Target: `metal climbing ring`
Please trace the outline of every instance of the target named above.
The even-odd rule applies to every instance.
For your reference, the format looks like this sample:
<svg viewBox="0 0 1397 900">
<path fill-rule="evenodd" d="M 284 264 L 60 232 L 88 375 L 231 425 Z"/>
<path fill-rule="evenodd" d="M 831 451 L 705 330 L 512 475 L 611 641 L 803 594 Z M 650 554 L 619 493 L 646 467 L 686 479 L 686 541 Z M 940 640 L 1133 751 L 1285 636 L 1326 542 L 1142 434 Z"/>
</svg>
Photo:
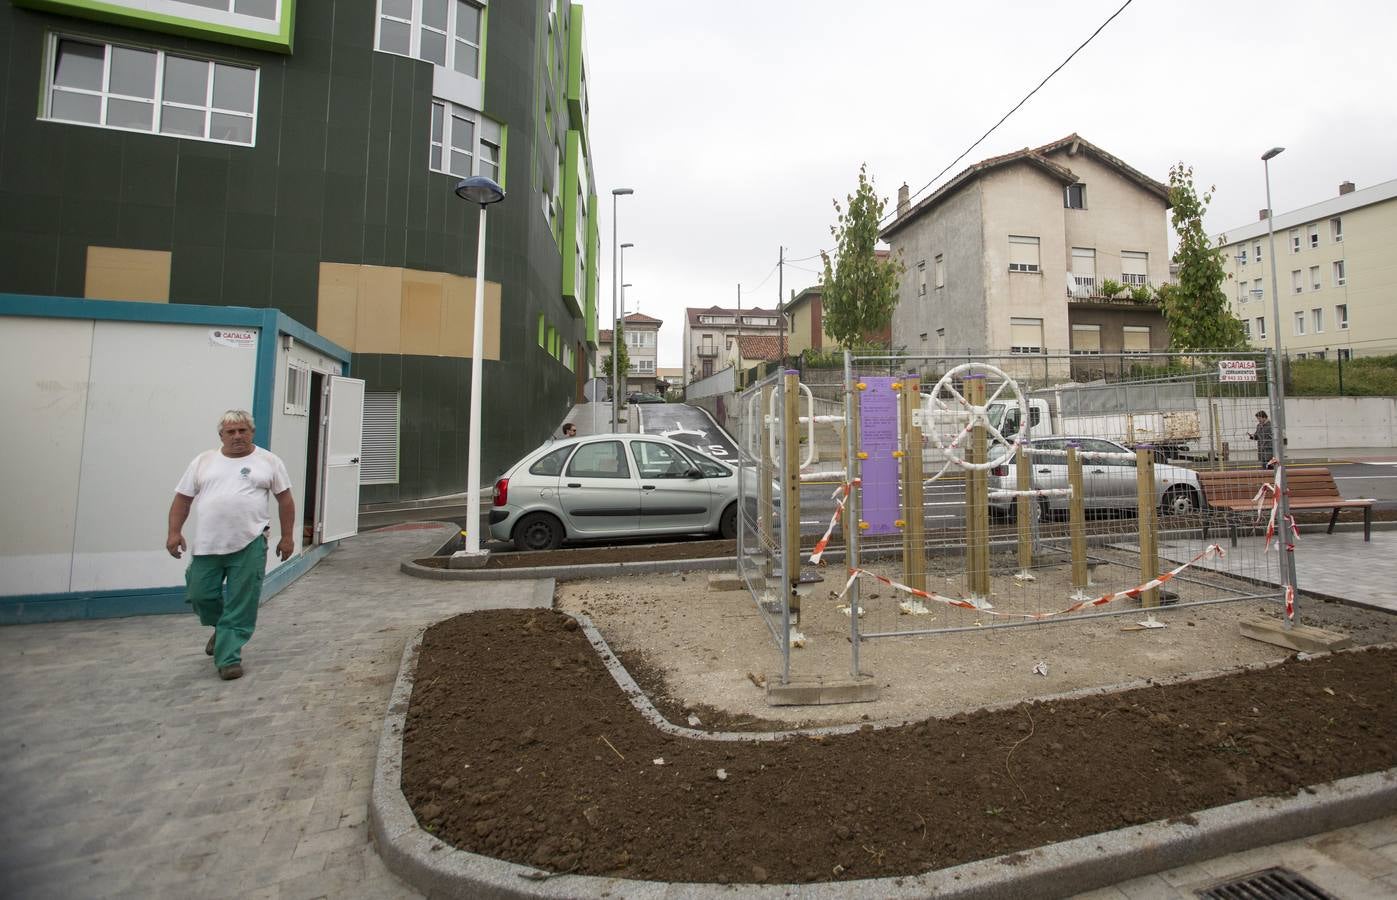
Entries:
<svg viewBox="0 0 1397 900">
<path fill-rule="evenodd" d="M 1004 371 L 988 363 L 970 362 L 955 367 L 945 373 L 930 393 L 930 403 L 933 411 L 958 417 L 965 416 L 967 421 L 952 440 L 943 443 L 941 430 L 935 426 L 930 429 L 934 446 L 942 452 L 949 463 L 968 470 L 988 470 L 1011 462 L 1027 435 L 1029 420 L 1027 403 L 1017 383 Z M 972 405 L 954 386 L 954 382 L 967 374 L 1000 379 L 999 385 L 982 406 Z M 1019 407 L 1019 427 L 1010 440 L 989 419 L 988 410 L 1007 390 L 1010 395 L 1005 398 Z M 961 443 L 977 424 L 983 425 L 999 454 L 991 450 L 989 459 L 981 463 L 968 462 L 964 456 L 966 447 Z M 943 399 L 942 394 L 949 392 L 950 399 Z"/>
</svg>

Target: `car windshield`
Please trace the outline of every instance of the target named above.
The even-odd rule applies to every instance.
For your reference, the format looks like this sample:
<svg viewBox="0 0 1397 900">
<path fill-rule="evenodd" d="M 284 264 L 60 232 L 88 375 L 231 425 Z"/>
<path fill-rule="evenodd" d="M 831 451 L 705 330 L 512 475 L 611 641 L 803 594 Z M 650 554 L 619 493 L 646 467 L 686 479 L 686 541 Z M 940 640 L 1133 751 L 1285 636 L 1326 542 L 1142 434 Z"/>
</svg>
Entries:
<svg viewBox="0 0 1397 900">
<path fill-rule="evenodd" d="M 726 466 L 692 448 L 686 447 L 678 448 L 698 467 L 705 477 L 727 477 L 731 475 L 731 470 Z"/>
</svg>

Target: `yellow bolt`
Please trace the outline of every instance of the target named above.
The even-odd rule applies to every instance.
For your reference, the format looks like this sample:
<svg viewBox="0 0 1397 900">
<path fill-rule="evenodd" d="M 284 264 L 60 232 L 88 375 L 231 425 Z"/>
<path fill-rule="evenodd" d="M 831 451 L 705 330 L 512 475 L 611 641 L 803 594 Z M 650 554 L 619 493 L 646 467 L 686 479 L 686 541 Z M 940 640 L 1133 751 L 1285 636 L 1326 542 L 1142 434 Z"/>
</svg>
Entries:
<svg viewBox="0 0 1397 900">
<path fill-rule="evenodd" d="M 906 524 L 905 520 L 897 519 L 894 523 L 896 527 L 901 528 L 905 528 Z"/>
<path fill-rule="evenodd" d="M 857 390 L 862 391 L 867 390 L 867 384 L 863 382 L 858 382 L 855 386 Z"/>
<path fill-rule="evenodd" d="M 865 521 L 860 521 L 857 527 L 861 530 L 866 530 L 871 527 L 869 523 Z"/>
<path fill-rule="evenodd" d="M 893 457 L 900 459 L 905 455 L 904 451 L 900 450 L 894 450 L 892 453 Z"/>
<path fill-rule="evenodd" d="M 868 459 L 868 454 L 864 451 L 858 451 L 856 454 L 857 458 L 861 460 L 865 460 Z"/>
<path fill-rule="evenodd" d="M 903 382 L 893 382 L 890 387 L 894 390 L 901 390 L 903 386 Z"/>
</svg>

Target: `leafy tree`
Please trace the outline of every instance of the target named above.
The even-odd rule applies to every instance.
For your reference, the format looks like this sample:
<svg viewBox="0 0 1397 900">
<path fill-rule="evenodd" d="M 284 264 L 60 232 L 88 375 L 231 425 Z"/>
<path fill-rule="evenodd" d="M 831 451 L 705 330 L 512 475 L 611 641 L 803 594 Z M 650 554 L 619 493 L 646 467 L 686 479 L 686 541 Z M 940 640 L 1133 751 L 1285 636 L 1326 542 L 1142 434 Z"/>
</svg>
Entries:
<svg viewBox="0 0 1397 900">
<path fill-rule="evenodd" d="M 618 381 L 624 378 L 629 369 L 630 362 L 624 338 L 624 330 L 623 325 L 614 332 L 612 345 L 613 352 L 617 354 L 618 370 L 617 368 Z M 609 380 L 612 375 L 612 358 L 609 353 L 603 360 L 601 367 L 601 376 Z M 619 390 L 619 385 L 612 388 L 614 390 Z"/>
<path fill-rule="evenodd" d="M 847 208 L 833 201 L 838 223 L 830 229 L 836 243 L 835 260 L 823 251 L 823 328 L 842 346 L 853 347 L 863 342 L 867 334 L 885 327 L 889 323 L 897 298 L 897 281 L 905 269 L 900 260 L 891 258 L 881 259 L 875 255 L 879 226 L 886 200 L 877 197 L 872 182 L 866 177 L 866 164 L 860 166 L 857 192 L 847 197 Z"/>
<path fill-rule="evenodd" d="M 1172 260 L 1179 266 L 1177 283 L 1163 286 L 1158 293 L 1162 310 L 1169 327 L 1173 348 L 1182 351 L 1233 350 L 1246 349 L 1248 343 L 1242 323 L 1231 310 L 1222 285 L 1226 277 L 1222 250 L 1213 246 L 1203 227 L 1202 220 L 1216 187 L 1211 187 L 1200 197 L 1195 188 L 1192 169 L 1181 162 L 1170 170 L 1171 221 L 1180 242 Z"/>
</svg>

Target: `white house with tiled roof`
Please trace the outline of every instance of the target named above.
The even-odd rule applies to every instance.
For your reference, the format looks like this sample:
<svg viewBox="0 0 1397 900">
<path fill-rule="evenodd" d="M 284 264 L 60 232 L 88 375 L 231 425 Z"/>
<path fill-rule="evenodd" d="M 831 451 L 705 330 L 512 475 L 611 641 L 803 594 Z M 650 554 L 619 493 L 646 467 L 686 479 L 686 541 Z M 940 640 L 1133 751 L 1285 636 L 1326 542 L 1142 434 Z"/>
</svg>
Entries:
<svg viewBox="0 0 1397 900">
<path fill-rule="evenodd" d="M 1159 286 L 1169 280 L 1168 187 L 1073 133 L 1058 141 L 977 162 L 913 205 L 904 187 L 899 193 L 896 218 L 879 233 L 905 265 L 892 329 L 896 342 L 914 353 L 1006 352 L 1029 355 L 1050 351 L 1094 354 L 1167 349 L 1169 338 L 1162 315 L 1153 301 L 1101 297 L 1099 287 L 1106 278 L 1133 287 Z"/>
<path fill-rule="evenodd" d="M 691 382 L 713 374 L 731 363 L 730 342 L 739 336 L 766 336 L 779 338 L 781 330 L 780 311 L 758 308 L 733 309 L 714 306 L 707 308 L 686 308 L 683 342 L 683 366 Z"/>
<path fill-rule="evenodd" d="M 658 332 L 664 321 L 639 313 L 631 313 L 624 317 L 623 333 L 625 337 L 629 368 L 625 376 L 627 392 L 655 392 L 657 371 Z M 598 340 L 597 365 L 600 366 L 610 358 L 613 335 L 611 329 L 604 329 L 599 332 Z M 609 372 L 597 372 L 599 377 L 609 378 Z"/>
</svg>

